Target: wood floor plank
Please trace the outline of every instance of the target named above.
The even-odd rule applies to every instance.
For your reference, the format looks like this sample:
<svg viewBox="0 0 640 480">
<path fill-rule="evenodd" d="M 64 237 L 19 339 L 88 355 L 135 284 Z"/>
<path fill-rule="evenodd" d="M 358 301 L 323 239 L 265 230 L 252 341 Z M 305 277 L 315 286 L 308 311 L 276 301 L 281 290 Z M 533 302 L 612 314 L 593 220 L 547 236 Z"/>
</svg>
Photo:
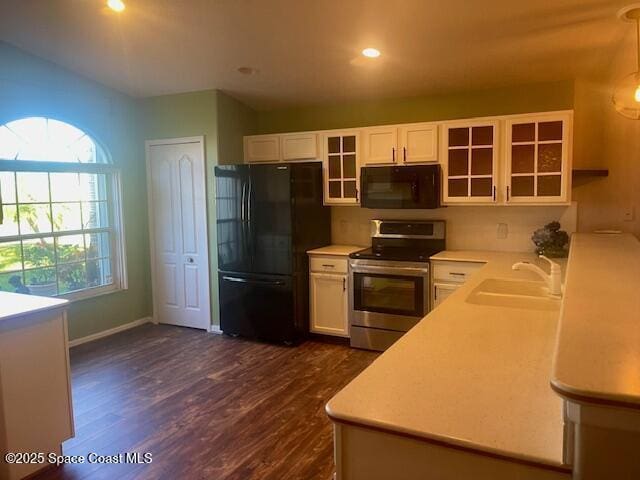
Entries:
<svg viewBox="0 0 640 480">
<path fill-rule="evenodd" d="M 67 465 L 35 477 L 39 480 L 133 479 L 308 480 L 329 480 L 333 471 L 332 427 L 324 412 L 324 405 L 333 395 L 374 360 L 377 354 L 328 343 L 308 341 L 294 348 L 226 337 L 183 328 L 149 324 L 71 349 L 72 382 L 77 436 L 63 444 L 64 454 L 86 455 L 90 452 L 107 455 L 132 451 L 153 453 L 153 462 L 149 464 L 91 465 Z"/>
</svg>

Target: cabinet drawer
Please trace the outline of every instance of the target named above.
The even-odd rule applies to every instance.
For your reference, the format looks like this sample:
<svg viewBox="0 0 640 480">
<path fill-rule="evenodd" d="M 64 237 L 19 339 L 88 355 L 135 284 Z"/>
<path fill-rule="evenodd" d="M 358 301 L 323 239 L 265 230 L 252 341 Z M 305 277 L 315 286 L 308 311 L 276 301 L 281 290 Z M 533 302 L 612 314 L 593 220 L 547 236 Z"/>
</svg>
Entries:
<svg viewBox="0 0 640 480">
<path fill-rule="evenodd" d="M 348 261 L 346 257 L 312 256 L 310 259 L 310 270 L 313 272 L 340 273 L 347 273 L 348 269 Z"/>
<path fill-rule="evenodd" d="M 485 263 L 448 261 L 436 261 L 432 263 L 433 279 L 436 281 L 463 283 L 475 272 L 482 267 Z"/>
</svg>

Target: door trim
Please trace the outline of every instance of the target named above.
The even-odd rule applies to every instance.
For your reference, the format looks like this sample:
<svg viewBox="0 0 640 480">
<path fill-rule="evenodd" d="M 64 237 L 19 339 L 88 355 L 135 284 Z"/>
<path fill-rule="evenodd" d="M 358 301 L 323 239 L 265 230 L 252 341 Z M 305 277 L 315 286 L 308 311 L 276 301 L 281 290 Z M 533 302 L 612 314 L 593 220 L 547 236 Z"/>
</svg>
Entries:
<svg viewBox="0 0 640 480">
<path fill-rule="evenodd" d="M 209 331 L 212 325 L 210 278 L 211 274 L 211 268 L 209 251 L 208 196 L 206 177 L 207 173 L 205 142 L 205 136 L 187 137 L 149 140 L 145 140 L 147 202 L 148 223 L 149 231 L 150 261 L 152 293 L 153 319 L 157 318 L 158 309 L 158 299 L 156 293 L 158 287 L 156 277 L 157 273 L 155 263 L 156 255 L 154 213 L 154 208 L 152 195 L 150 147 L 166 145 L 199 144 L 202 158 L 204 175 L 200 180 L 205 194 L 204 207 L 196 216 L 198 220 L 204 222 L 205 246 L 203 253 L 207 266 L 204 280 L 206 296 L 203 301 L 206 306 L 207 315 L 199 328 Z"/>
</svg>

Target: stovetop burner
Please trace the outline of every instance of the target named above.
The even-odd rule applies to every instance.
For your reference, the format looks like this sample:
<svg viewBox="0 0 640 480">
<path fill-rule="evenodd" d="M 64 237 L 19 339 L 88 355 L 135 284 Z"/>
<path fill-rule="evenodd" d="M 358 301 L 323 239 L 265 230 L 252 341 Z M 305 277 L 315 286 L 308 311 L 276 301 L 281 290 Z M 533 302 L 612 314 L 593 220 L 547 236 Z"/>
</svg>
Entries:
<svg viewBox="0 0 640 480">
<path fill-rule="evenodd" d="M 395 261 L 428 262 L 431 256 L 443 250 L 442 249 L 422 250 L 417 250 L 398 248 L 388 248 L 374 251 L 371 247 L 363 250 L 352 253 L 349 256 L 354 259 L 367 259 Z"/>
<path fill-rule="evenodd" d="M 446 249 L 445 232 L 445 221 L 416 221 L 394 220 L 372 220 L 372 247 L 350 254 L 351 259 L 362 259 L 415 262 L 428 262 L 431 256 Z"/>
</svg>

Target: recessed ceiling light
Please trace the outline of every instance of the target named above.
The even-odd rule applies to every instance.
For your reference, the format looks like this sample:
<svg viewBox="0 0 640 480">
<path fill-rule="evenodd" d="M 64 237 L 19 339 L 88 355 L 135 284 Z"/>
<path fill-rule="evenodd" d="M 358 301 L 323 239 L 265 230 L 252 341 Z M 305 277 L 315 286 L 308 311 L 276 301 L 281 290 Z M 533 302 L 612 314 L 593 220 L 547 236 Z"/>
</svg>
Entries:
<svg viewBox="0 0 640 480">
<path fill-rule="evenodd" d="M 258 73 L 258 69 L 253 68 L 244 66 L 245 67 L 240 67 L 236 70 L 240 73 L 244 75 L 253 75 Z"/>
<path fill-rule="evenodd" d="M 370 48 L 366 48 L 361 52 L 365 57 L 372 58 L 376 58 L 380 56 L 380 51 L 374 48 L 368 47 Z"/>
<path fill-rule="evenodd" d="M 107 0 L 107 6 L 113 10 L 117 12 L 121 12 L 126 9 L 124 2 L 121 0 Z"/>
</svg>

